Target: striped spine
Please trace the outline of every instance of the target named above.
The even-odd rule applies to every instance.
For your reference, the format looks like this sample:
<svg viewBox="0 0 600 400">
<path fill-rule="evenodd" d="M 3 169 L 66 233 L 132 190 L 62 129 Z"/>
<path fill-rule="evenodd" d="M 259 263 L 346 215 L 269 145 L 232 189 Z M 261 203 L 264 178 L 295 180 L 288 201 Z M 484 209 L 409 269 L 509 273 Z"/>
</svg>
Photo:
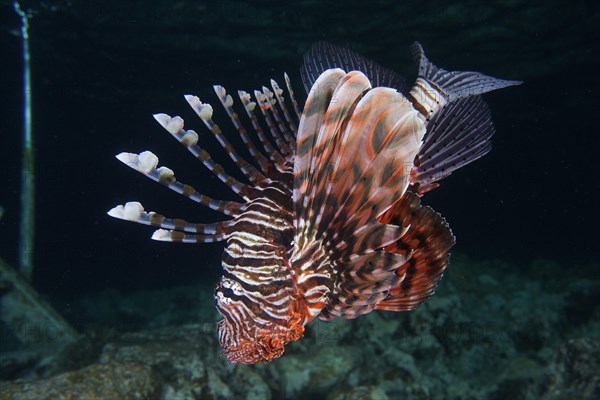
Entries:
<svg viewBox="0 0 600 400">
<path fill-rule="evenodd" d="M 158 167 L 158 157 L 148 151 L 140 154 L 124 153 L 117 156 L 119 160 L 149 178 L 195 201 L 232 217 L 228 220 L 210 224 L 193 223 L 182 219 L 166 217 L 155 212 L 146 212 L 140 203 L 130 202 L 112 209 L 108 214 L 114 217 L 160 228 L 151 237 L 156 240 L 192 243 L 223 241 L 227 243 L 222 258 L 223 275 L 215 290 L 216 305 L 223 318 L 218 324 L 218 337 L 227 357 L 231 362 L 252 363 L 261 360 L 270 360 L 282 354 L 285 344 L 300 337 L 306 323 L 313 319 L 324 306 L 322 296 L 330 287 L 319 284 L 325 276 L 331 281 L 332 273 L 323 249 L 314 248 L 319 266 L 315 269 L 307 268 L 315 259 L 314 254 L 308 256 L 303 267 L 295 271 L 291 259 L 294 247 L 292 191 L 294 162 L 299 110 L 286 74 L 285 78 L 294 114 L 287 109 L 284 92 L 275 81 L 271 81 L 272 91 L 265 87 L 260 91 L 254 91 L 254 100 L 245 92 L 237 92 L 261 147 L 255 144 L 234 108 L 234 101 L 222 86 L 214 85 L 215 92 L 235 128 L 242 139 L 257 167 L 247 162 L 226 138 L 220 126 L 212 120 L 213 107 L 192 95 L 186 95 L 185 99 L 246 178 L 248 183 L 235 179 L 200 146 L 196 131 L 184 129 L 184 119 L 156 113 L 155 119 L 229 188 L 241 198 L 241 202 L 217 200 L 200 193 L 190 185 L 178 182 L 173 171 L 165 166 Z M 257 105 L 263 118 L 261 123 L 256 114 Z M 262 121 L 266 124 L 267 130 L 262 129 Z"/>
</svg>

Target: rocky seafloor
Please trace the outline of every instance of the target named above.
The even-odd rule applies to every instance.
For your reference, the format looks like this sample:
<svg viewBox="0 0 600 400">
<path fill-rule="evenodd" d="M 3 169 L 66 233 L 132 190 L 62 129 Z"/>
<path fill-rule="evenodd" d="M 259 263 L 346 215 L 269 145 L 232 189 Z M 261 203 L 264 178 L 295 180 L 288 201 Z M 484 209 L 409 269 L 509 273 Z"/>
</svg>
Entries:
<svg viewBox="0 0 600 400">
<path fill-rule="evenodd" d="M 218 318 L 211 299 L 212 288 L 202 285 L 125 295 L 114 291 L 90 295 L 71 305 L 71 312 L 95 322 L 80 327 L 86 334 L 55 353 L 51 342 L 41 341 L 37 347 L 18 349 L 3 345 L 0 393 L 1 399 L 45 398 L 122 399 L 231 399 L 325 398 L 330 399 L 547 399 L 599 399 L 600 394 L 600 280 L 598 264 L 567 268 L 550 261 L 540 260 L 524 268 L 497 261 L 475 261 L 463 256 L 453 256 L 453 261 L 436 294 L 415 311 L 407 313 L 374 312 L 354 320 L 317 321 L 308 326 L 304 338 L 290 345 L 282 357 L 270 363 L 250 366 L 229 364 L 221 353 L 214 332 L 214 323 Z"/>
</svg>

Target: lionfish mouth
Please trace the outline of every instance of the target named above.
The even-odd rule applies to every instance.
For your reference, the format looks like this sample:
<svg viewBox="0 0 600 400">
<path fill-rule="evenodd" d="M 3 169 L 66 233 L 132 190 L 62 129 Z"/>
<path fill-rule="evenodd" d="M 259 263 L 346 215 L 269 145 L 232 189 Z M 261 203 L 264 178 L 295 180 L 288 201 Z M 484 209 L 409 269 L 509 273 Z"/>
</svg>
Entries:
<svg viewBox="0 0 600 400">
<path fill-rule="evenodd" d="M 224 348 L 225 355 L 231 363 L 236 363 L 253 364 L 259 361 L 270 361 L 281 356 L 284 351 L 284 344 L 278 344 L 265 346 L 259 342 L 242 342 L 234 346 Z"/>
<path fill-rule="evenodd" d="M 296 340 L 302 336 L 304 330 L 302 326 L 295 326 L 286 332 L 282 330 L 275 334 L 273 330 L 262 332 L 257 332 L 254 338 L 243 338 L 233 341 L 227 339 L 231 334 L 240 333 L 233 330 L 226 320 L 222 320 L 217 323 L 218 334 L 219 340 L 225 355 L 228 360 L 233 363 L 253 364 L 259 361 L 270 361 L 279 357 L 284 353 L 285 346 L 292 341 Z"/>
</svg>

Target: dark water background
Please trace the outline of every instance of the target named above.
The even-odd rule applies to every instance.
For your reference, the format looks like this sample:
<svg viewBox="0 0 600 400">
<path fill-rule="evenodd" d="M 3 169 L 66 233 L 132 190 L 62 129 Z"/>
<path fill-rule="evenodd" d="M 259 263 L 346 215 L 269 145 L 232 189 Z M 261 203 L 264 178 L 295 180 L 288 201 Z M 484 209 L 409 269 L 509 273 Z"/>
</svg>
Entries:
<svg viewBox="0 0 600 400">
<path fill-rule="evenodd" d="M 36 239 L 34 284 L 45 296 L 67 299 L 105 288 L 128 290 L 168 287 L 198 281 L 215 281 L 220 273 L 221 245 L 190 245 L 161 243 L 149 240 L 153 229 L 108 218 L 106 210 L 130 200 L 139 200 L 148 209 L 198 222 L 218 220 L 218 215 L 200 207 L 123 166 L 112 156 L 123 151 L 151 150 L 184 181 L 212 197 L 233 197 L 154 121 L 151 114 L 161 112 L 184 117 L 188 127 L 207 133 L 181 96 L 190 92 L 215 105 L 217 101 L 210 85 L 218 83 L 229 89 L 254 89 L 289 72 L 299 98 L 304 98 L 298 70 L 305 50 L 318 39 L 348 46 L 413 80 L 417 72 L 408 46 L 419 39 L 434 63 L 447 69 L 474 70 L 502 78 L 524 80 L 526 84 L 486 95 L 497 131 L 492 153 L 443 181 L 442 187 L 427 195 L 423 200 L 447 218 L 458 240 L 455 250 L 482 259 L 504 259 L 525 270 L 537 257 L 559 261 L 566 271 L 600 260 L 598 202 L 598 79 L 599 21 L 598 5 L 593 1 L 497 2 L 441 2 L 349 1 L 343 6 L 318 2 L 232 1 L 203 2 L 189 1 L 23 1 L 23 6 L 36 10 L 30 29 L 33 85 L 33 126 L 36 150 Z M 0 1 L 0 163 L 3 175 L 0 198 L 5 213 L 0 223 L 0 256 L 16 265 L 19 215 L 20 155 L 22 125 L 21 42 L 16 34 L 20 22 L 9 1 Z M 206 147 L 224 166 L 232 166 L 210 138 Z M 215 119 L 230 128 L 219 110 Z"/>
</svg>

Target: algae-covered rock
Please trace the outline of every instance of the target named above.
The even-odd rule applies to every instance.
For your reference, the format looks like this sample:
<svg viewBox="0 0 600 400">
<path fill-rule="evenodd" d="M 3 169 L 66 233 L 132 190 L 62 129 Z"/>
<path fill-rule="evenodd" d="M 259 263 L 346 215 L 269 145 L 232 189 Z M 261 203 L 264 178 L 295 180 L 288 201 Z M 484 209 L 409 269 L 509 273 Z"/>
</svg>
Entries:
<svg viewBox="0 0 600 400">
<path fill-rule="evenodd" d="M 327 398 L 327 400 L 388 400 L 389 398 L 383 389 L 377 386 L 359 386 L 357 387 L 345 387 L 341 389 L 335 391 L 330 394 Z"/>
<path fill-rule="evenodd" d="M 557 353 L 553 362 L 548 366 L 546 380 L 548 384 L 544 389 L 541 397 L 551 400 L 561 400 L 572 399 L 591 400 L 600 398 L 600 343 L 597 339 L 583 338 L 571 340 L 561 347 Z"/>
<path fill-rule="evenodd" d="M 155 396 L 158 386 L 151 366 L 131 362 L 127 363 L 111 362 L 103 364 L 96 364 L 76 371 L 64 373 L 48 379 L 33 381 L 22 380 L 11 382 L 0 383 L 0 399 L 10 399 L 84 399 L 88 400 L 101 399 L 147 399 Z"/>
<path fill-rule="evenodd" d="M 343 381 L 350 372 L 358 367 L 361 360 L 362 353 L 360 347 L 348 346 L 329 346 L 313 351 L 309 354 L 291 355 L 284 357 L 271 365 L 275 375 L 278 375 L 282 386 L 282 395 L 286 398 L 291 398 L 301 395 L 305 396 L 311 393 L 326 393 L 339 383 Z"/>
<path fill-rule="evenodd" d="M 537 398 L 553 400 L 599 398 L 600 344 L 591 337 L 600 325 L 598 308 L 594 303 L 597 280 L 577 280 L 568 285 L 553 285 L 551 289 L 497 262 L 479 262 L 457 257 L 455 272 L 450 271 L 434 296 L 416 310 L 407 313 L 375 312 L 354 320 L 315 321 L 307 326 L 304 339 L 291 344 L 281 357 L 267 364 L 233 365 L 226 360 L 216 338 L 214 321 L 123 333 L 116 329 L 109 335 L 98 335 L 70 344 L 52 363 L 53 367 L 35 361 L 38 356 L 0 357 L 1 365 L 26 371 L 28 367 L 20 363 L 32 363 L 31 370 L 43 369 L 54 376 L 36 380 L 17 380 L 0 384 L 0 398 L 51 398 L 114 399 L 156 398 L 161 399 L 231 399 L 262 400 L 290 398 L 341 400 L 348 399 L 462 399 L 471 398 L 492 400 Z M 207 302 L 200 315 L 208 315 L 213 305 Z M 478 271 L 478 279 L 464 278 L 471 271 Z M 152 326 L 155 321 L 149 320 L 143 325 Z M 36 377 L 40 374 L 18 375 Z"/>
</svg>

